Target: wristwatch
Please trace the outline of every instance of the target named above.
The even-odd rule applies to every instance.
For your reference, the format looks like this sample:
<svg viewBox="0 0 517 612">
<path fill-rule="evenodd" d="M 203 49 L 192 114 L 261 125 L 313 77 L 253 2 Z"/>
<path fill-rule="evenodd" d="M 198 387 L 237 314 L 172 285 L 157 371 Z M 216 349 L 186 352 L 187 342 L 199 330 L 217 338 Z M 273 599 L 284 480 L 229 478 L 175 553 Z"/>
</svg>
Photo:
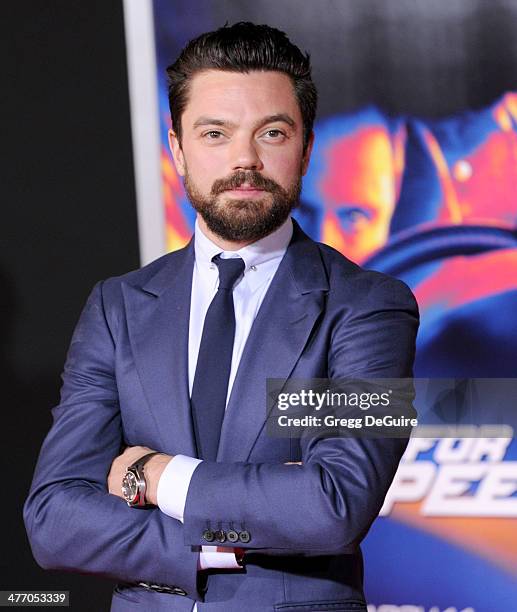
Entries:
<svg viewBox="0 0 517 612">
<path fill-rule="evenodd" d="M 122 481 L 122 494 L 129 507 L 144 508 L 152 507 L 152 504 L 147 504 L 145 497 L 147 485 L 144 473 L 144 466 L 151 457 L 158 454 L 164 454 L 159 452 L 152 452 L 145 455 L 140 458 L 127 468 Z"/>
</svg>

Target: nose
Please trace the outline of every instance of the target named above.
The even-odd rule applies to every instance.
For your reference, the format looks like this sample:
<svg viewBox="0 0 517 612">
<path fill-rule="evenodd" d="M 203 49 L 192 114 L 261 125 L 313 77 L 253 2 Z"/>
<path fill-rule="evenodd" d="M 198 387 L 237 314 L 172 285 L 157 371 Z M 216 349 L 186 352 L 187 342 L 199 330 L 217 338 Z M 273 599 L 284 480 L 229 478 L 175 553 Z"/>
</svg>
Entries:
<svg viewBox="0 0 517 612">
<path fill-rule="evenodd" d="M 241 137 L 239 138 L 235 138 L 232 144 L 231 156 L 232 170 L 255 170 L 259 171 L 263 169 L 263 164 L 256 144 L 252 138 Z"/>
</svg>

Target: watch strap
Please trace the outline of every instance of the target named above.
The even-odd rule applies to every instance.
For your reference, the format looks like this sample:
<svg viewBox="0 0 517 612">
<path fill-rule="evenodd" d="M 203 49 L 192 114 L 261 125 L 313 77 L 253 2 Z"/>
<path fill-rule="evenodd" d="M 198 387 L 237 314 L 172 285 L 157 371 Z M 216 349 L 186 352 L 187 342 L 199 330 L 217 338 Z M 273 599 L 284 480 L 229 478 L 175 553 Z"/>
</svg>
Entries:
<svg viewBox="0 0 517 612">
<path fill-rule="evenodd" d="M 155 451 L 148 453 L 143 456 L 137 460 L 130 466 L 129 465 L 128 469 L 136 469 L 140 471 L 150 458 L 158 454 L 162 454 L 164 453 L 158 451 Z"/>
</svg>

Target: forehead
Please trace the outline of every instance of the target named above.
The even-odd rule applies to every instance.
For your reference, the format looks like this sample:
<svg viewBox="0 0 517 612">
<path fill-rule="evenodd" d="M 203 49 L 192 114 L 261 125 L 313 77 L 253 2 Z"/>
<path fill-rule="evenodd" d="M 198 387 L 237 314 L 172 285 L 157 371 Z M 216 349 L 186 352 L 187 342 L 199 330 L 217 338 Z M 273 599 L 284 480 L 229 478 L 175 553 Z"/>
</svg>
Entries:
<svg viewBox="0 0 517 612">
<path fill-rule="evenodd" d="M 185 127 L 192 124 L 199 116 L 207 116 L 244 122 L 248 119 L 253 120 L 263 116 L 286 113 L 297 123 L 302 123 L 301 114 L 290 77 L 282 72 L 272 71 L 252 71 L 248 73 L 239 73 L 216 70 L 209 70 L 196 74 L 191 80 L 189 89 L 188 98 L 183 117 Z"/>
</svg>

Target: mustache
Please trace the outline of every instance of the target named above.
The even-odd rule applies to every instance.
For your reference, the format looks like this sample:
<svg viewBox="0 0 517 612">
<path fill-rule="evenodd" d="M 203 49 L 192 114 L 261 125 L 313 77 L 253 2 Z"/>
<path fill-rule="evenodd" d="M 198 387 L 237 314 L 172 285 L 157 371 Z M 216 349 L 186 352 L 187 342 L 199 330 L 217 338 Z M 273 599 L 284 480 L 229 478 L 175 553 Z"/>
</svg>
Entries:
<svg viewBox="0 0 517 612">
<path fill-rule="evenodd" d="M 255 170 L 249 171 L 239 171 L 228 177 L 214 181 L 211 191 L 211 195 L 215 196 L 225 191 L 238 188 L 245 183 L 254 188 L 259 189 L 273 193 L 282 193 L 283 189 L 273 180 L 265 177 Z"/>
</svg>

